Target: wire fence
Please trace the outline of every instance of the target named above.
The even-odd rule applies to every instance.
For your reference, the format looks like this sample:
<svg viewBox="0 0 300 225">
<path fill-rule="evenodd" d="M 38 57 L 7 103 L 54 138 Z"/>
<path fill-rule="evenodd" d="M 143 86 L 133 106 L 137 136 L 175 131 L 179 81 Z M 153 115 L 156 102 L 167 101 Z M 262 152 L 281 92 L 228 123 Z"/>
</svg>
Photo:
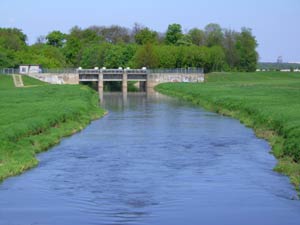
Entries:
<svg viewBox="0 0 300 225">
<path fill-rule="evenodd" d="M 66 68 L 50 69 L 46 68 L 42 68 L 37 72 L 35 71 L 34 73 L 45 74 L 49 73 L 54 74 L 72 74 L 76 73 L 80 74 L 84 73 L 93 72 L 113 73 L 120 74 L 118 73 L 123 73 L 125 70 L 127 73 L 134 74 L 145 73 L 150 74 L 159 73 L 164 74 L 162 73 L 187 74 L 203 74 L 204 72 L 203 68 L 186 68 L 164 69 L 86 69 Z M 19 69 L 11 68 L 2 68 L 4 69 L 0 69 L 0 75 L 2 74 L 7 75 L 16 74 L 20 74 L 20 70 Z"/>
<path fill-rule="evenodd" d="M 150 69 L 149 68 L 148 73 L 152 74 L 150 73 L 170 73 L 187 74 L 202 74 L 204 72 L 203 68 L 176 68 L 174 69 Z"/>
<path fill-rule="evenodd" d="M 19 74 L 19 69 L 9 68 L 3 68 L 1 69 L 0 70 L 0 75 L 6 75 Z"/>
<path fill-rule="evenodd" d="M 41 73 L 51 73 L 64 74 L 73 73 L 77 73 L 78 69 L 74 68 L 60 68 L 54 69 L 42 68 L 40 72 Z"/>
</svg>

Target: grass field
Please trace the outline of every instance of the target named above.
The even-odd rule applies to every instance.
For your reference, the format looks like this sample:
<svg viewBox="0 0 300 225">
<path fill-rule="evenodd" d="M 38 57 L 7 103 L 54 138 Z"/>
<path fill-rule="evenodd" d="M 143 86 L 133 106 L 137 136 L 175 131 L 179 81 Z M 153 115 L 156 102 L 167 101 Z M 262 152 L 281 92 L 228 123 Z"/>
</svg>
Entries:
<svg viewBox="0 0 300 225">
<path fill-rule="evenodd" d="M 294 73 L 266 72 L 264 73 L 215 73 L 206 75 L 206 83 L 173 83 L 161 84 L 155 88 L 162 93 L 182 98 L 200 105 L 210 110 L 214 111 L 237 118 L 247 125 L 254 128 L 258 136 L 266 139 L 271 143 L 273 153 L 279 160 L 275 170 L 290 176 L 292 182 L 299 191 L 300 179 L 300 73 Z"/>
<path fill-rule="evenodd" d="M 38 162 L 34 154 L 46 150 L 60 141 L 62 137 L 72 134 L 83 128 L 93 119 L 98 118 L 104 114 L 104 110 L 99 108 L 98 96 L 96 92 L 87 87 L 79 85 L 49 85 L 28 77 L 23 78 L 25 88 L 15 88 L 11 76 L 0 75 L 0 181 L 9 176 L 15 175 L 35 166 Z"/>
</svg>

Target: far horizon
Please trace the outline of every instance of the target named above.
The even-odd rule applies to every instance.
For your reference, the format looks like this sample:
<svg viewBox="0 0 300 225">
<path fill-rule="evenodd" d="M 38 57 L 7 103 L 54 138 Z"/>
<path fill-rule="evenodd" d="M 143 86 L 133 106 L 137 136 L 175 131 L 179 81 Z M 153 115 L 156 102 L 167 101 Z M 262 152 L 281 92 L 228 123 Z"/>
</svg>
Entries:
<svg viewBox="0 0 300 225">
<path fill-rule="evenodd" d="M 140 2 L 136 0 L 132 0 L 124 2 L 119 0 L 99 3 L 97 0 L 87 0 L 83 2 L 62 1 L 54 0 L 50 2 L 43 2 L 35 0 L 20 1 L 16 0 L 12 0 L 1 3 L 2 12 L 0 16 L 0 27 L 15 27 L 22 30 L 28 37 L 28 44 L 34 44 L 40 35 L 45 35 L 54 30 L 59 30 L 67 34 L 72 27 L 77 26 L 84 28 L 94 25 L 98 25 L 109 26 L 115 24 L 130 28 L 135 22 L 139 23 L 159 32 L 165 32 L 169 24 L 178 23 L 182 25 L 184 31 L 197 27 L 203 29 L 206 24 L 213 23 L 219 23 L 223 28 L 239 30 L 243 27 L 247 27 L 252 29 L 253 33 L 257 40 L 259 45 L 257 49 L 260 55 L 259 62 L 276 62 L 278 57 L 281 56 L 284 62 L 295 62 L 300 63 L 300 47 L 298 43 L 298 38 L 300 35 L 300 30 L 296 28 L 300 19 L 300 3 L 296 0 L 277 1 L 265 0 L 257 2 L 256 1 L 238 2 L 231 0 L 225 2 L 218 0 L 213 0 L 209 2 L 203 1 L 195 2 L 191 0 L 187 0 L 183 3 L 179 3 L 174 4 L 174 1 L 160 1 L 156 0 Z"/>
</svg>

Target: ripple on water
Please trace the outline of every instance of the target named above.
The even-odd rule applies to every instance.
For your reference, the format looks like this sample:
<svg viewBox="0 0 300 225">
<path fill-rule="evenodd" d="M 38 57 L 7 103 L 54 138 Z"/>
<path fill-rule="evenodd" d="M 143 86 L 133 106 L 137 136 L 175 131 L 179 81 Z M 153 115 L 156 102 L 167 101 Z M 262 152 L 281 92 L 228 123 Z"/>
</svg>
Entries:
<svg viewBox="0 0 300 225">
<path fill-rule="evenodd" d="M 128 96 L 126 103 L 120 95 L 105 96 L 106 107 L 110 110 L 109 115 L 93 123 L 83 131 L 65 139 L 50 151 L 39 155 L 40 166 L 20 176 L 6 180 L 0 187 L 0 225 L 37 224 L 49 225 L 114 224 L 129 224 L 216 225 L 238 224 L 249 225 L 298 225 L 300 220 L 300 201 L 291 201 L 296 194 L 288 179 L 271 170 L 277 161 L 269 154 L 270 146 L 263 140 L 257 139 L 251 129 L 245 127 L 235 120 L 215 114 L 170 98 L 141 95 Z"/>
</svg>

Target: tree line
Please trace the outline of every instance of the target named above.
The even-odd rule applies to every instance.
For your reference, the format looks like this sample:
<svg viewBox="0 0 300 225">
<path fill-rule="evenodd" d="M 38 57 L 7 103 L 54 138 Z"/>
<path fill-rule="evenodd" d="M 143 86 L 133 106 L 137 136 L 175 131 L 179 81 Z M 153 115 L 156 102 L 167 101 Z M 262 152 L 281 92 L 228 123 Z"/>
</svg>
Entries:
<svg viewBox="0 0 300 225">
<path fill-rule="evenodd" d="M 20 64 L 39 64 L 46 68 L 81 67 L 85 68 L 102 67 L 113 68 L 124 67 L 139 68 L 143 67 L 152 68 L 176 68 L 199 67 L 203 68 L 207 71 L 255 71 L 258 59 L 258 54 L 256 50 L 257 42 L 250 28 L 243 28 L 239 31 L 221 28 L 218 24 L 210 23 L 203 29 L 195 28 L 191 29 L 187 32 L 183 32 L 181 24 L 170 24 L 165 33 L 160 33 L 142 25 L 136 24 L 131 29 L 124 27 L 115 25 L 107 27 L 105 26 L 93 26 L 83 29 L 76 26 L 72 28 L 68 34 L 62 32 L 57 30 L 49 32 L 46 36 L 40 36 L 37 40 L 35 44 L 29 45 L 26 43 L 27 37 L 20 29 L 14 28 L 0 28 L 0 68 L 11 67 L 16 67 Z"/>
</svg>

